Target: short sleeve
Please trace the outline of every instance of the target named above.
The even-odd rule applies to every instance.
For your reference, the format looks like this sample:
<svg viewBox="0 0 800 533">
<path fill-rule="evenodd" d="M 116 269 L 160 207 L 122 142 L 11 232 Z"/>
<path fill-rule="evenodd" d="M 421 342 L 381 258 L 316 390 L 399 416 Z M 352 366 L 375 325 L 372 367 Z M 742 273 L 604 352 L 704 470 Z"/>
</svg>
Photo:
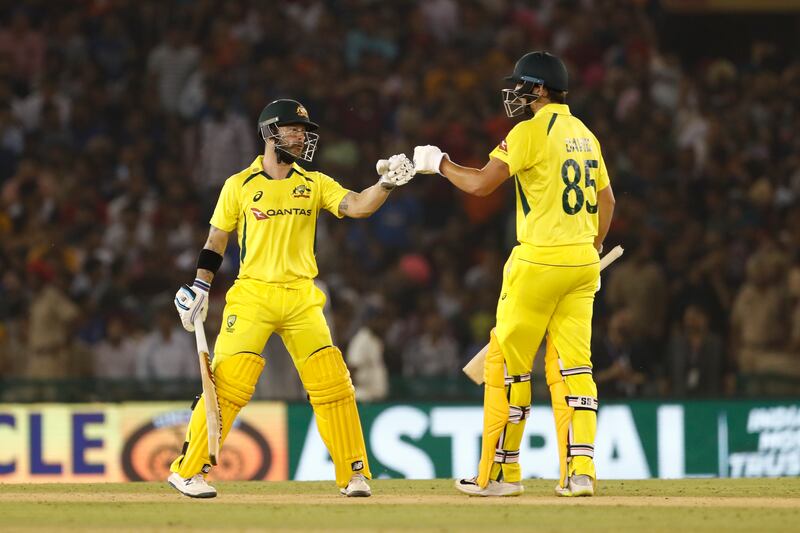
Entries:
<svg viewBox="0 0 800 533">
<path fill-rule="evenodd" d="M 225 182 L 221 191 L 213 214 L 210 221 L 211 225 L 224 231 L 231 232 L 237 227 L 240 210 L 239 187 L 232 177 Z"/>
<path fill-rule="evenodd" d="M 317 179 L 320 196 L 320 207 L 328 211 L 338 218 L 342 218 L 344 216 L 339 213 L 339 206 L 344 198 L 350 191 L 342 186 L 332 178 L 322 173 L 317 173 Z"/>
<path fill-rule="evenodd" d="M 610 185 L 610 179 L 603 156 L 598 142 L 595 139 L 595 143 L 599 154 L 598 169 L 598 175 L 596 181 L 596 189 L 599 191 L 604 189 Z"/>
<path fill-rule="evenodd" d="M 512 176 L 516 174 L 521 170 L 528 167 L 534 160 L 530 155 L 530 135 L 524 131 L 522 126 L 527 122 L 523 122 L 516 125 L 500 143 L 490 154 L 490 157 L 498 159 L 506 163 L 509 168 L 509 174 Z"/>
</svg>

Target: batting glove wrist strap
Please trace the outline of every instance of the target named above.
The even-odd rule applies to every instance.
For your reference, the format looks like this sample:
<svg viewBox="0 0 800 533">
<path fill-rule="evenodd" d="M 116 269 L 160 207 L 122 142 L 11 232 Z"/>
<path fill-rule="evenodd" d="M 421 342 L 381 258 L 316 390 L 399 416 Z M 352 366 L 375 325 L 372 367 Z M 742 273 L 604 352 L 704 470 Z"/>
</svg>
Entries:
<svg viewBox="0 0 800 533">
<path fill-rule="evenodd" d="M 196 278 L 193 283 L 192 286 L 194 288 L 204 292 L 207 293 L 210 291 L 210 283 L 198 278 Z"/>
</svg>

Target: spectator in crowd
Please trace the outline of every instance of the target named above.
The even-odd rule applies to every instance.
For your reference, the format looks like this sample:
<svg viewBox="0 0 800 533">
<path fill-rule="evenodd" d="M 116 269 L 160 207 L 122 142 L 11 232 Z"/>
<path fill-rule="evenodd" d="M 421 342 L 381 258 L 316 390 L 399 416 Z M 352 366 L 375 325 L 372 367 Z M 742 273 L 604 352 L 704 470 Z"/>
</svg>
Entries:
<svg viewBox="0 0 800 533">
<path fill-rule="evenodd" d="M 61 272 L 49 270 L 49 264 L 37 263 L 38 270 L 30 275 L 29 284 L 36 288 L 30 306 L 28 328 L 27 356 L 21 354 L 26 360 L 24 377 L 37 379 L 60 378 L 74 375 L 73 371 L 76 365 L 73 360 L 73 332 L 80 315 L 80 310 L 63 289 L 63 276 Z"/>
<path fill-rule="evenodd" d="M 46 124 L 46 129 L 59 129 L 69 122 L 69 117 L 71 109 L 71 101 L 67 96 L 59 92 L 54 80 L 46 78 L 40 81 L 39 87 L 24 98 L 18 99 L 12 102 L 12 111 L 14 116 L 24 128 L 28 132 L 40 130 L 44 126 L 43 121 L 49 110 L 53 111 L 52 118 L 56 119 Z"/>
<path fill-rule="evenodd" d="M 26 322 L 22 320 L 6 321 L 0 331 L 0 379 L 13 379 L 22 377 L 26 361 L 19 356 L 24 353 L 26 348 L 26 339 L 24 338 Z"/>
<path fill-rule="evenodd" d="M 93 377 L 108 379 L 131 379 L 137 375 L 137 365 L 139 358 L 139 341 L 126 326 L 126 319 L 120 315 L 113 315 L 108 320 L 106 326 L 107 330 L 105 339 L 93 346 Z"/>
<path fill-rule="evenodd" d="M 667 376 L 672 386 L 670 393 L 678 397 L 693 396 L 719 397 L 723 391 L 723 368 L 725 356 L 721 337 L 709 329 L 709 319 L 705 310 L 695 305 L 690 305 L 685 309 L 682 326 L 671 335 L 666 355 L 666 362 L 668 367 Z"/>
<path fill-rule="evenodd" d="M 162 109 L 168 113 L 176 113 L 179 109 L 179 98 L 189 77 L 200 62 L 200 48 L 189 40 L 189 35 L 185 29 L 176 25 L 167 30 L 164 40 L 152 49 L 147 58 L 147 72 L 153 78 Z"/>
<path fill-rule="evenodd" d="M 186 156 L 196 162 L 195 179 L 200 189 L 206 191 L 216 191 L 221 187 L 225 179 L 250 163 L 256 148 L 253 133 L 253 124 L 239 113 L 227 107 L 225 96 L 218 91 L 212 95 L 209 102 L 207 114 L 200 121 L 197 127 L 188 132 Z"/>
<path fill-rule="evenodd" d="M 739 372 L 743 375 L 798 373 L 797 358 L 789 353 L 791 338 L 786 333 L 791 330 L 791 317 L 790 296 L 786 289 L 787 261 L 785 254 L 769 241 L 747 260 L 747 276 L 735 299 L 731 315 L 731 344 Z"/>
<path fill-rule="evenodd" d="M 364 324 L 354 333 L 346 352 L 346 361 L 353 374 L 353 380 L 357 400 L 371 402 L 385 400 L 389 392 L 388 373 L 383 359 L 384 345 L 383 339 L 386 332 L 386 319 L 379 307 L 368 307 L 364 313 L 366 317 Z"/>
<path fill-rule="evenodd" d="M 655 375 L 641 342 L 636 340 L 633 312 L 625 307 L 613 314 L 609 320 L 607 336 L 595 336 L 592 343 L 592 352 L 593 372 L 600 396 L 611 398 L 629 398 L 639 396 L 648 389 L 653 390 L 656 386 Z"/>
<path fill-rule="evenodd" d="M 793 303 L 793 308 L 791 318 L 791 328 L 789 352 L 793 359 L 792 366 L 800 365 L 800 264 L 795 264 L 790 271 L 789 278 L 789 293 Z"/>
<path fill-rule="evenodd" d="M 634 341 L 645 341 L 658 339 L 663 335 L 668 307 L 668 296 L 666 280 L 661 268 L 653 258 L 653 245 L 648 239 L 638 244 L 629 245 L 629 252 L 624 261 L 614 267 L 608 277 L 605 293 L 607 302 L 612 309 L 628 309 L 628 326 Z"/>
<path fill-rule="evenodd" d="M 176 321 L 170 305 L 162 304 L 157 311 L 154 323 L 155 328 L 142 339 L 136 362 L 136 377 L 143 380 L 186 379 L 196 378 L 198 374 L 196 345 L 193 338 L 180 327 L 180 322 Z"/>
<path fill-rule="evenodd" d="M 460 369 L 458 347 L 443 318 L 436 311 L 429 311 L 425 316 L 423 328 L 419 336 L 409 342 L 403 353 L 403 375 L 410 378 L 417 377 L 429 378 L 434 377 L 454 377 Z"/>
<path fill-rule="evenodd" d="M 10 71 L 13 82 L 22 88 L 34 82 L 41 74 L 45 66 L 47 42 L 42 32 L 31 24 L 31 19 L 21 5 L 11 13 L 11 19 L 0 30 L 0 54 L 9 58 L 11 62 Z"/>
</svg>

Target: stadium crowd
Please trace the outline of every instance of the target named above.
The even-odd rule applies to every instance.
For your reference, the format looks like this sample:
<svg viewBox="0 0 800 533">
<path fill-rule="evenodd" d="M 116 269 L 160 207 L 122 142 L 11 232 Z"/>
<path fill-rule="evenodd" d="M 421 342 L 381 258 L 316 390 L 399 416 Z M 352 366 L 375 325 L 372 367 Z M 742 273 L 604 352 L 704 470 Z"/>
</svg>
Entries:
<svg viewBox="0 0 800 533">
<path fill-rule="evenodd" d="M 513 124 L 504 114 L 499 91 L 516 58 L 530 50 L 547 49 L 563 57 L 570 68 L 569 106 L 599 137 L 618 200 L 608 245 L 623 244 L 627 254 L 605 274 L 596 304 L 593 356 L 600 397 L 709 396 L 771 392 L 746 387 L 749 378 L 766 375 L 800 376 L 800 136 L 800 59 L 767 41 L 753 41 L 746 62 L 711 56 L 689 62 L 664 46 L 648 3 L 481 0 L 325 1 L 319 0 L 144 2 L 125 0 L 48 3 L 42 0 L 0 3 L 0 400 L 15 400 L 11 381 L 74 378 L 197 379 L 193 338 L 182 330 L 171 303 L 175 289 L 193 277 L 195 260 L 208 232 L 208 220 L 223 180 L 250 163 L 263 148 L 255 123 L 262 106 L 279 96 L 299 99 L 322 128 L 315 166 L 356 191 L 376 180 L 374 161 L 418 144 L 438 144 L 458 161 L 480 166 Z M 348 356 L 362 400 L 381 400 L 398 377 L 435 383 L 460 379 L 460 368 L 486 341 L 493 322 L 503 262 L 514 241 L 514 189 L 509 183 L 485 199 L 465 196 L 438 176 L 422 176 L 392 193 L 386 205 L 368 220 L 338 220 L 323 214 L 318 227 L 317 255 L 335 341 Z M 233 243 L 213 289 L 207 330 L 211 337 L 221 320 L 224 292 L 236 276 L 237 252 Z M 267 374 L 292 374 L 288 364 L 271 364 L 281 348 L 269 343 Z"/>
</svg>

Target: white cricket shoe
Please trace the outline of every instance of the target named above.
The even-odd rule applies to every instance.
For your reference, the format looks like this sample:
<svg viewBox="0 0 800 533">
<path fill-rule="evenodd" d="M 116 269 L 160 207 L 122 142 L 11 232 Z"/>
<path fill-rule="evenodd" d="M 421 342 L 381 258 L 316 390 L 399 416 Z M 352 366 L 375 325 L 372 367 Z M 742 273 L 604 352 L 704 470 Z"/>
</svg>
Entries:
<svg viewBox="0 0 800 533">
<path fill-rule="evenodd" d="M 340 494 L 349 497 L 367 497 L 371 496 L 371 490 L 364 475 L 360 474 L 354 474 L 346 487 L 340 489 Z"/>
<path fill-rule="evenodd" d="M 201 473 L 199 473 L 187 479 L 182 478 L 179 474 L 174 472 L 167 479 L 168 483 L 182 494 L 192 498 L 213 498 L 217 496 L 217 490 L 208 484 Z"/>
<path fill-rule="evenodd" d="M 464 493 L 473 496 L 481 496 L 485 497 L 492 496 L 498 497 L 509 496 L 518 496 L 524 492 L 524 488 L 521 482 L 501 482 L 490 480 L 487 488 L 482 488 L 478 485 L 476 476 L 472 478 L 463 478 L 455 481 L 455 488 Z"/>
<path fill-rule="evenodd" d="M 557 496 L 571 497 L 594 496 L 594 481 L 590 475 L 572 475 L 569 478 L 567 487 L 561 487 L 559 483 L 555 488 L 555 492 Z"/>
</svg>

